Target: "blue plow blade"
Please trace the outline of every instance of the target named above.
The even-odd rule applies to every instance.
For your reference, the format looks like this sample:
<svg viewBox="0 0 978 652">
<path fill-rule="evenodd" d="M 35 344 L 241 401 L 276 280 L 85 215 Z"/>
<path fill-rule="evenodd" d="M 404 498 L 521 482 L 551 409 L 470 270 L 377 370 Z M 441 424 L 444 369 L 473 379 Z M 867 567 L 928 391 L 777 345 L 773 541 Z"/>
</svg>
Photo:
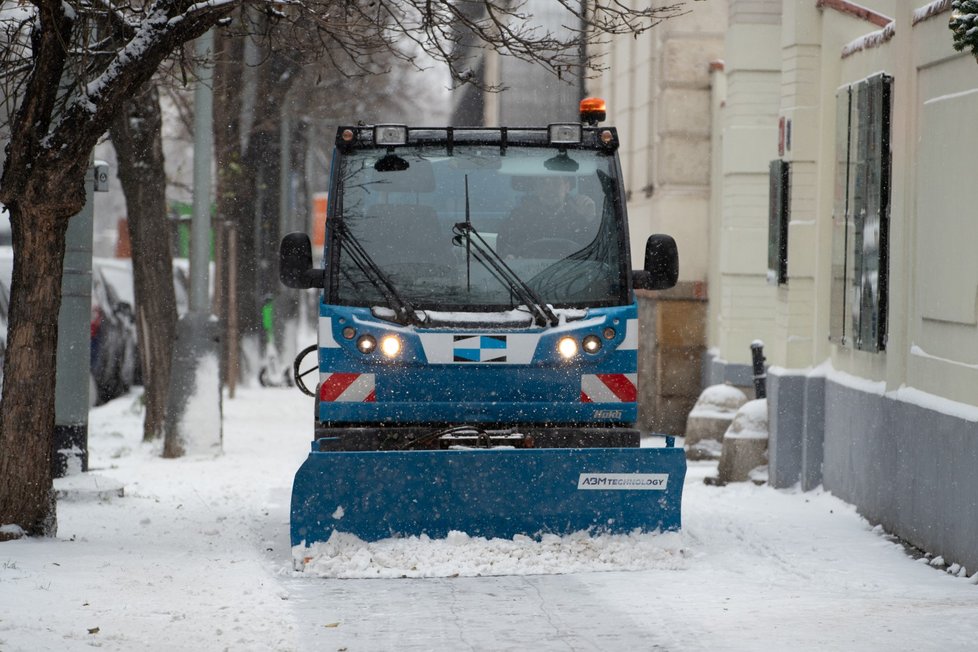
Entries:
<svg viewBox="0 0 978 652">
<path fill-rule="evenodd" d="M 681 448 L 471 449 L 365 452 L 312 452 L 297 472 L 293 485 L 291 515 L 291 540 L 293 546 L 327 541 L 334 531 L 350 533 L 365 541 L 411 536 L 445 537 L 453 530 L 473 536 L 509 539 L 518 534 L 536 537 L 549 533 L 561 535 L 583 530 L 595 534 L 680 530 L 682 490 L 686 471 L 685 451 Z"/>
</svg>

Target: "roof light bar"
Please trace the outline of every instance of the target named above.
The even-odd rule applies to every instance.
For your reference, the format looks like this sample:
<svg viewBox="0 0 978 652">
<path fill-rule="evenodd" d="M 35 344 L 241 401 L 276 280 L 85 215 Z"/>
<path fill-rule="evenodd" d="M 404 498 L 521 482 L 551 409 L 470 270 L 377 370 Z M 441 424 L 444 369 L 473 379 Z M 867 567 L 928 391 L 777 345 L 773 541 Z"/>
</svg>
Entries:
<svg viewBox="0 0 978 652">
<path fill-rule="evenodd" d="M 580 124 L 568 123 L 570 124 L 554 124 L 548 125 L 548 139 L 551 145 L 568 145 L 579 144 L 582 139 L 582 128 Z"/>
<path fill-rule="evenodd" d="M 407 127 L 404 125 L 376 125 L 374 128 L 374 141 L 375 145 L 384 146 L 392 146 L 405 145 L 407 142 Z"/>
</svg>

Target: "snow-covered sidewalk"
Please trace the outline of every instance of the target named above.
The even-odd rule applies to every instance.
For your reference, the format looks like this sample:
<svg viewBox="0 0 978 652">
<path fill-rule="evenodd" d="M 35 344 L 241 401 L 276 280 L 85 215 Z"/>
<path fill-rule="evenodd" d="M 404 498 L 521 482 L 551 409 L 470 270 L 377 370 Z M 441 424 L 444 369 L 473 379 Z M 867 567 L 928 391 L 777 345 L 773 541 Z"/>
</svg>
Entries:
<svg viewBox="0 0 978 652">
<path fill-rule="evenodd" d="M 221 650 L 294 649 L 294 619 L 271 560 L 276 553 L 285 568 L 289 554 L 287 537 L 277 551 L 264 534 L 277 526 L 287 530 L 289 477 L 303 458 L 311 432 L 310 403 L 291 399 L 299 392 L 243 390 L 234 401 L 225 401 L 224 455 L 216 458 L 161 459 L 151 445 L 142 444 L 138 399 L 131 394 L 90 412 L 90 472 L 125 484 L 125 497 L 108 500 L 59 500 L 58 539 L 0 543 L 0 650 L 71 650 L 97 646 L 120 650 Z"/>
<path fill-rule="evenodd" d="M 288 539 L 288 499 L 292 476 L 306 453 L 311 432 L 312 401 L 295 390 L 244 389 L 224 404 L 224 456 L 164 461 L 140 441 L 141 419 L 133 396 L 125 397 L 91 412 L 90 466 L 98 476 L 125 485 L 124 498 L 60 501 L 58 539 L 0 543 L 0 651 L 73 650 L 95 647 L 116 650 L 483 650 L 754 649 L 967 650 L 978 646 L 978 569 L 941 569 L 913 558 L 846 505 L 824 492 L 777 491 L 752 484 L 707 487 L 702 478 L 715 473 L 716 463 L 691 463 L 684 495 L 684 530 L 678 534 L 542 541 L 485 541 L 458 535 L 440 543 L 413 539 L 368 545 L 342 538 L 317 554 L 305 573 L 294 573 Z M 340 579 L 413 575 L 424 579 Z"/>
</svg>

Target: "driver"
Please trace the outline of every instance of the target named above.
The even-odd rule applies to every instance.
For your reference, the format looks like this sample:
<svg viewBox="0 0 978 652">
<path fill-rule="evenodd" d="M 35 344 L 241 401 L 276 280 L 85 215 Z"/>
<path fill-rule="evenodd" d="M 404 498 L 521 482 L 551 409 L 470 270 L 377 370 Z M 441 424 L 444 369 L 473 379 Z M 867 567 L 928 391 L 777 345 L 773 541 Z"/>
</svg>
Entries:
<svg viewBox="0 0 978 652">
<path fill-rule="evenodd" d="M 571 180 L 568 176 L 554 175 L 534 179 L 532 192 L 525 195 L 500 227 L 496 243 L 496 252 L 504 258 L 524 257 L 541 258 L 557 258 L 565 256 L 588 244 L 594 236 L 598 222 L 595 203 L 589 196 L 571 193 Z"/>
</svg>

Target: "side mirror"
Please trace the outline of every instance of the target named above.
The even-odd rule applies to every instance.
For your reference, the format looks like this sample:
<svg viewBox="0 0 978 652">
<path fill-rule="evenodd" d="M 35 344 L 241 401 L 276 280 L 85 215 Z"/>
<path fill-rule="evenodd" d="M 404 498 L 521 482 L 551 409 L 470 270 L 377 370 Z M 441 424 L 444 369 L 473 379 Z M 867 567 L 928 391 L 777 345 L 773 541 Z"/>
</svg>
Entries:
<svg viewBox="0 0 978 652">
<path fill-rule="evenodd" d="M 648 238 L 646 245 L 644 269 L 633 272 L 633 285 L 635 289 L 660 290 L 672 288 L 677 282 L 679 273 L 678 250 L 675 240 L 671 236 L 663 234 L 654 234 Z"/>
<path fill-rule="evenodd" d="M 295 289 L 304 289 L 316 287 L 323 287 L 323 270 L 312 268 L 312 254 L 310 238 L 304 233 L 290 233 L 283 238 L 280 247 L 279 274 L 281 282 L 287 287 Z"/>
</svg>

